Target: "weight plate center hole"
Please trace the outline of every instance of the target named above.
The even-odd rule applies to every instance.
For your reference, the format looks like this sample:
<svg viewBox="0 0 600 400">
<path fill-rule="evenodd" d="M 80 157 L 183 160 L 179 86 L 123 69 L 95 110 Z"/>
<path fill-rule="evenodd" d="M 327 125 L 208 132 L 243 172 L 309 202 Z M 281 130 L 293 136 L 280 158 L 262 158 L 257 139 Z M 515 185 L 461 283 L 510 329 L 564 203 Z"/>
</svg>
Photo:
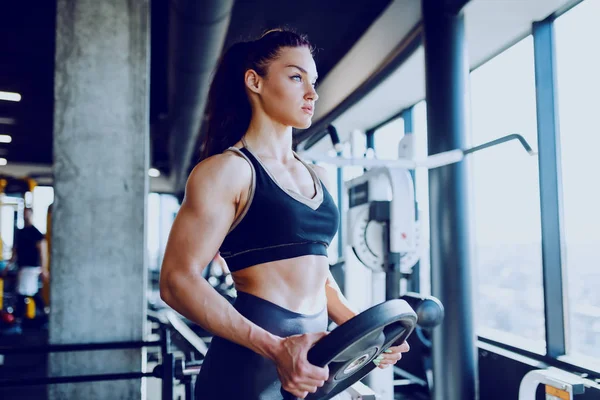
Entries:
<svg viewBox="0 0 600 400">
<path fill-rule="evenodd" d="M 344 371 L 344 375 L 350 374 L 355 371 L 359 369 L 361 367 L 369 360 L 370 356 L 368 353 L 364 354 L 358 358 L 347 367 Z"/>
</svg>

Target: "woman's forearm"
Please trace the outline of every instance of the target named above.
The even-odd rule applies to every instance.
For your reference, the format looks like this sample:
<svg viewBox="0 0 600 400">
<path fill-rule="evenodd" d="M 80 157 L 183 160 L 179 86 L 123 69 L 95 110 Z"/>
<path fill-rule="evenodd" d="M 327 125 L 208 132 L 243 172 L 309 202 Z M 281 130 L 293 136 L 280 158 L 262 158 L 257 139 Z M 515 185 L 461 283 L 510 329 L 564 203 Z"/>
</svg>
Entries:
<svg viewBox="0 0 600 400">
<path fill-rule="evenodd" d="M 244 317 L 199 274 L 184 275 L 179 273 L 176 277 L 161 279 L 161 296 L 164 301 L 175 310 L 211 333 L 246 347 L 259 354 L 270 359 L 274 358 L 275 350 L 282 339 L 261 328 Z"/>
</svg>

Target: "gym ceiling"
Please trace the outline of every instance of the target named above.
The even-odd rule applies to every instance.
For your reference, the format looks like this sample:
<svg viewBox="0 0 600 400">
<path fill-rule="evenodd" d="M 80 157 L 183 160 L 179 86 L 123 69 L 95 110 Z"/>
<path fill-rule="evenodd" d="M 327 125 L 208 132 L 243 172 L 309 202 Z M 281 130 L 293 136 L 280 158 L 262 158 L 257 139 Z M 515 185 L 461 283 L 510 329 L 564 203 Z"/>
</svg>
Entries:
<svg viewBox="0 0 600 400">
<path fill-rule="evenodd" d="M 374 125 L 424 97 L 424 61 L 422 47 L 418 45 L 407 54 L 397 68 L 387 74 L 379 86 L 363 84 L 373 78 L 390 59 L 390 53 L 406 46 L 409 38 L 418 34 L 421 18 L 419 0 L 373 0 L 369 1 L 317 0 L 289 1 L 270 0 L 151 0 L 150 116 L 151 166 L 161 171 L 161 177 L 152 180 L 152 190 L 180 192 L 187 173 L 197 158 L 197 139 L 202 126 L 193 115 L 194 111 L 178 106 L 174 99 L 185 102 L 185 97 L 179 95 L 182 85 L 192 85 L 201 93 L 207 93 L 211 62 L 233 42 L 255 37 L 268 28 L 288 26 L 307 34 L 318 50 L 315 57 L 320 77 L 319 91 L 320 97 L 314 120 L 314 129 L 298 133 L 301 138 L 319 134 L 328 123 L 335 123 L 343 141 L 352 126 L 363 128 Z M 32 175 L 51 184 L 56 0 L 36 0 L 32 2 L 4 2 L 0 7 L 0 90 L 21 93 L 21 102 L 0 101 L 0 134 L 11 134 L 12 143 L 0 143 L 0 157 L 8 159 L 8 165 L 0 167 L 0 174 Z M 579 0 L 534 0 L 506 1 L 472 0 L 465 6 L 465 26 L 471 69 L 480 65 L 530 33 L 532 22 L 543 19 Z M 198 74 L 191 74 L 182 63 L 188 62 L 205 71 Z M 363 94 L 355 101 L 343 101 L 362 86 Z M 313 148 L 325 150 L 331 146 L 325 139 Z M 464 0 L 444 0 L 450 3 L 463 4 Z M 205 28 L 221 24 L 223 30 Z M 196 130 L 191 121 L 196 121 L 200 127 Z M 204 107 L 201 101 L 195 108 Z"/>
<path fill-rule="evenodd" d="M 390 0 L 353 1 L 335 0 L 305 0 L 298 2 L 275 0 L 240 0 L 234 1 L 212 0 L 151 0 L 150 116 L 151 148 L 151 166 L 160 170 L 163 176 L 170 176 L 174 163 L 182 162 L 169 155 L 170 143 L 176 133 L 171 125 L 175 111 L 169 99 L 177 96 L 174 91 L 178 71 L 184 66 L 176 66 L 173 60 L 176 56 L 173 47 L 184 50 L 177 42 L 177 29 L 189 21 L 205 24 L 226 19 L 226 14 L 231 15 L 225 36 L 212 33 L 207 38 L 197 37 L 195 43 L 182 45 L 189 46 L 208 40 L 224 44 L 223 49 L 235 41 L 253 38 L 265 30 L 273 27 L 288 26 L 306 34 L 317 47 L 316 61 L 321 79 L 325 78 L 331 69 L 362 35 L 390 2 Z M 0 134 L 10 134 L 13 142 L 0 145 L 0 157 L 8 159 L 8 165 L 0 168 L 0 173 L 7 174 L 31 171 L 38 177 L 51 174 L 52 152 L 55 30 L 56 0 L 37 0 L 33 2 L 10 1 L 0 4 L 0 91 L 19 92 L 23 99 L 19 102 L 0 101 Z M 207 82 L 196 82 L 200 90 L 208 90 Z M 210 54 L 209 59 L 217 58 L 219 54 Z M 193 163 L 195 153 L 187 163 Z M 212 47 L 204 43 L 204 49 Z M 231 3 L 229 11 L 226 3 Z M 191 147 L 198 148 L 195 142 Z"/>
</svg>

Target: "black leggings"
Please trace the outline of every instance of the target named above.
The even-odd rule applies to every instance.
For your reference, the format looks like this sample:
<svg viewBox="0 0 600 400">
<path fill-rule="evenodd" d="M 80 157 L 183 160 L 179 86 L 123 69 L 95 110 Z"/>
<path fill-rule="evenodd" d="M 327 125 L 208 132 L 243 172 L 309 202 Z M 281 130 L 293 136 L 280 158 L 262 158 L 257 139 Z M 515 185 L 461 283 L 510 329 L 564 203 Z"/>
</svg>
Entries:
<svg viewBox="0 0 600 400">
<path fill-rule="evenodd" d="M 196 400 L 227 400 L 231 399 L 258 400 L 282 400 L 281 386 L 274 363 L 247 348 L 219 337 L 215 336 L 212 341 L 196 382 L 195 395 Z M 285 337 L 297 334 L 326 331 L 328 322 L 328 316 L 326 308 L 314 315 L 306 315 L 293 312 L 261 298 L 242 292 L 238 292 L 234 307 L 238 312 L 257 325 L 278 336 Z"/>
</svg>

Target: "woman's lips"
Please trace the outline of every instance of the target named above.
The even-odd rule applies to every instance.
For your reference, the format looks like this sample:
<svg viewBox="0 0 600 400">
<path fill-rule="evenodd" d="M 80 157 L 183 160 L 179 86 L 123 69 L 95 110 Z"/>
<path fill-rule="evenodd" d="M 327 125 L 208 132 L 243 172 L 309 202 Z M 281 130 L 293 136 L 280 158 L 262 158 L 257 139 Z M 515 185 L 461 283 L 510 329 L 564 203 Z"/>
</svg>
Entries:
<svg viewBox="0 0 600 400">
<path fill-rule="evenodd" d="M 313 115 L 313 108 L 311 107 L 302 107 L 302 110 L 306 113 L 312 115 Z"/>
</svg>

